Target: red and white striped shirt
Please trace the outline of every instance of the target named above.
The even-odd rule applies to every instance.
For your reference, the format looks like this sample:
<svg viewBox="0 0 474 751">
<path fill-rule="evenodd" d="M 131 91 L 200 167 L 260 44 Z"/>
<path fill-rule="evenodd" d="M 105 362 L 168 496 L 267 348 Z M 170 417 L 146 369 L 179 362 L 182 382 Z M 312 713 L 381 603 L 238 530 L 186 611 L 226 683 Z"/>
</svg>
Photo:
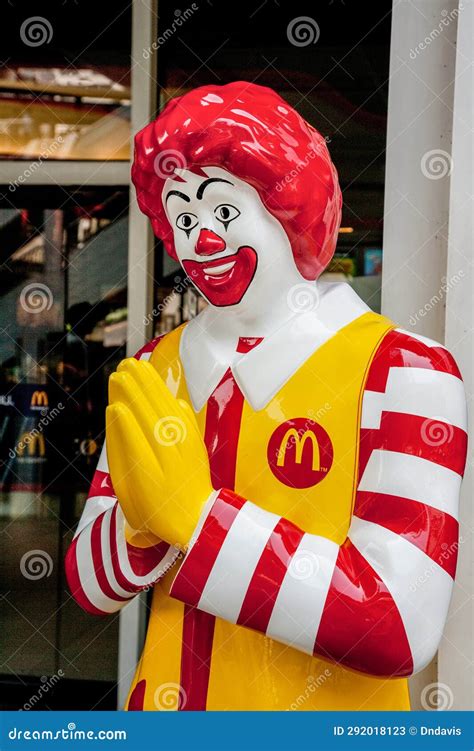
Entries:
<svg viewBox="0 0 474 751">
<path fill-rule="evenodd" d="M 453 358 L 441 345 L 397 329 L 386 334 L 372 362 L 365 385 L 361 423 L 357 494 L 347 540 L 340 546 L 325 537 L 306 533 L 292 522 L 259 507 L 258 498 L 246 500 L 227 487 L 211 494 L 170 593 L 173 597 L 233 623 L 252 628 L 303 651 L 327 657 L 350 668 L 380 676 L 408 675 L 428 664 L 437 649 L 447 615 L 456 564 L 458 541 L 458 499 L 466 452 L 466 407 L 461 377 Z M 99 463 L 81 522 L 66 559 L 70 591 L 87 611 L 100 614 L 116 612 L 139 591 L 153 585 L 177 560 L 177 550 L 164 543 L 148 548 L 136 548 L 125 541 L 124 519 L 115 498 L 103 453 Z M 139 359 L 148 358 L 157 340 L 136 354 Z"/>
<path fill-rule="evenodd" d="M 466 408 L 461 376 L 451 355 L 439 344 L 395 329 L 385 336 L 372 362 L 364 390 L 360 440 L 358 486 L 352 520 L 346 541 L 340 546 L 325 537 L 306 533 L 288 520 L 265 510 L 226 488 L 214 494 L 208 502 L 183 563 L 169 594 L 229 622 L 257 629 L 272 638 L 306 652 L 326 657 L 350 668 L 380 676 L 405 676 L 423 668 L 433 657 L 441 638 L 452 591 L 458 548 L 458 499 L 466 452 Z"/>
</svg>

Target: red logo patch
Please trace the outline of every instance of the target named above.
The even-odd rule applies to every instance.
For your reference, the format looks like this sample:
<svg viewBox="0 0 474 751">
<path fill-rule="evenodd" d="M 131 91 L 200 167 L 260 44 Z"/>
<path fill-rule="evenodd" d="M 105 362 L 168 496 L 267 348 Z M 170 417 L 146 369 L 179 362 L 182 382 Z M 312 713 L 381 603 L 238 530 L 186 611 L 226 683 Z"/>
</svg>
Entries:
<svg viewBox="0 0 474 751">
<path fill-rule="evenodd" d="M 286 486 L 297 488 L 305 488 L 313 486 L 320 482 L 325 478 L 333 463 L 333 447 L 329 435 L 321 425 L 307 418 L 294 418 L 279 425 L 273 433 L 268 443 L 267 452 L 268 463 L 275 477 Z"/>
</svg>

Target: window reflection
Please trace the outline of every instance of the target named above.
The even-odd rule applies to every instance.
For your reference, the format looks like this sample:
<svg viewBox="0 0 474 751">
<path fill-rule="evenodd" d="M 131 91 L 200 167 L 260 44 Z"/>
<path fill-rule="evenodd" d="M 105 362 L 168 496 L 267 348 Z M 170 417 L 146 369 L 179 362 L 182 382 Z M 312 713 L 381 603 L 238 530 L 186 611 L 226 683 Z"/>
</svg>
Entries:
<svg viewBox="0 0 474 751">
<path fill-rule="evenodd" d="M 112 15 L 108 4 L 53 2 L 44 7 L 39 16 L 36 4 L 27 1 L 20 3 L 6 2 L 2 10 L 0 77 L 0 158 L 36 160 L 128 160 L 130 153 L 130 83 L 131 3 L 117 0 Z"/>
<path fill-rule="evenodd" d="M 0 209 L 0 246 L 2 254 L 0 312 L 3 328 L 0 342 L 0 537 L 2 541 L 1 574 L 9 589 L 2 603 L 1 682 L 15 675 L 25 680 L 62 671 L 69 681 L 101 681 L 101 693 L 114 707 L 117 660 L 117 617 L 104 622 L 82 612 L 67 594 L 62 561 L 83 507 L 89 485 L 104 438 L 104 423 L 108 377 L 125 355 L 127 324 L 127 281 L 128 190 L 76 190 L 64 201 L 64 191 L 39 196 L 31 206 Z"/>
</svg>

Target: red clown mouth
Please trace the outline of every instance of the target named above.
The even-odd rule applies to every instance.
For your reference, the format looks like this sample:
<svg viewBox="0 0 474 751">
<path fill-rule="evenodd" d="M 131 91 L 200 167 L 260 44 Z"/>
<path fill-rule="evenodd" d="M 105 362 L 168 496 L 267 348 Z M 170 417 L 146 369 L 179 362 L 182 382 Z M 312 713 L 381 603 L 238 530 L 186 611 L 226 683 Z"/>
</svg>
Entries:
<svg viewBox="0 0 474 751">
<path fill-rule="evenodd" d="M 241 246 L 236 253 L 219 259 L 198 261 L 192 260 L 184 260 L 182 264 L 187 275 L 208 300 L 212 304 L 216 306 L 228 306 L 238 304 L 247 290 L 254 276 L 257 264 L 257 252 L 249 246 Z"/>
</svg>

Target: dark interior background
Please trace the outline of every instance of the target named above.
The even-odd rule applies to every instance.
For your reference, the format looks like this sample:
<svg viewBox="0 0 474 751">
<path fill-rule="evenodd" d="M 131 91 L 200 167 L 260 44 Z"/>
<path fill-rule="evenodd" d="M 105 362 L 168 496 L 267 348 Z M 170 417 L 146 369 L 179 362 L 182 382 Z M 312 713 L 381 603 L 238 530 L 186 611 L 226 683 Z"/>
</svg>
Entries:
<svg viewBox="0 0 474 751">
<path fill-rule="evenodd" d="M 0 572 L 4 597 L 0 602 L 0 706 L 18 709 L 41 692 L 34 708 L 115 708 L 118 622 L 116 615 L 104 621 L 82 613 L 66 591 L 62 560 L 82 509 L 102 440 L 108 376 L 125 353 L 127 282 L 128 191 L 122 187 L 42 186 L 1 184 L 2 164 L 14 158 L 31 162 L 31 153 L 21 153 L 22 139 L 34 143 L 21 124 L 0 155 L 0 385 L 3 394 L 16 394 L 39 385 L 66 407 L 45 437 L 46 449 L 33 468 L 8 464 L 9 444 L 34 418 L 15 407 L 1 407 L 2 424 L 10 438 L 2 443 L 0 506 Z M 364 286 L 364 252 L 382 248 L 385 151 L 391 17 L 389 0 L 363 6 L 352 0 L 223 2 L 204 0 L 157 49 L 159 103 L 199 85 L 244 79 L 274 88 L 326 137 L 339 174 L 344 197 L 343 226 L 351 230 L 340 235 L 337 256 L 349 261 Z M 24 2 L 3 2 L 0 30 L 0 133 L 9 131 L 11 112 L 34 112 L 32 129 L 45 113 L 45 134 L 60 125 L 72 129 L 86 159 L 124 159 L 128 158 L 130 69 L 143 61 L 131 59 L 131 4 L 122 0 L 111 3 L 71 0 Z M 88 69 L 121 86 L 116 100 L 107 95 L 107 84 L 84 96 L 75 84 L 63 90 L 42 82 L 37 69 L 48 72 L 56 68 L 73 77 Z M 25 284 L 40 282 L 54 291 L 54 305 L 47 315 L 26 319 L 18 314 L 18 299 Z M 19 34 L 24 19 L 39 15 L 49 20 L 54 31 L 50 42 L 36 48 L 23 44 Z M 52 561 L 52 573 L 38 581 L 28 581 L 19 573 L 22 554 L 33 549 L 46 551 Z M 177 272 L 156 244 L 156 301 L 164 298 Z M 298 47 L 288 39 L 288 25 L 301 15 L 311 18 L 317 42 Z M 159 1 L 159 38 L 193 5 Z M 377 307 L 377 286 L 367 286 L 367 299 Z M 62 677 L 44 693 L 38 690 L 60 671 Z M 122 134 L 113 152 L 109 148 L 117 133 Z M 94 128 L 81 130 L 81 122 L 93 123 Z"/>
</svg>

